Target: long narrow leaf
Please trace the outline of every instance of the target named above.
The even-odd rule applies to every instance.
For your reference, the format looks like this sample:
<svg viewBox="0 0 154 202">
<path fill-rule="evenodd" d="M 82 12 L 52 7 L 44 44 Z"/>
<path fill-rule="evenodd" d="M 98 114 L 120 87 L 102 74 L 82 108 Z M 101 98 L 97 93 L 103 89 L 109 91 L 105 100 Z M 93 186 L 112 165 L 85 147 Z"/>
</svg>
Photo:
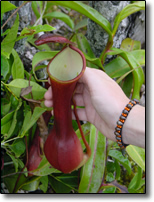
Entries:
<svg viewBox="0 0 154 202">
<path fill-rule="evenodd" d="M 91 125 L 90 135 L 90 139 L 89 144 L 91 148 L 92 153 L 90 158 L 86 164 L 83 167 L 81 179 L 79 187 L 79 193 L 97 193 L 98 190 L 101 184 L 104 172 L 105 167 L 106 149 L 106 138 L 94 127 L 96 126 Z"/>
<path fill-rule="evenodd" d="M 19 16 L 17 13 L 17 16 L 13 26 L 11 28 L 9 32 L 2 42 L 1 44 L 2 46 L 1 45 L 2 50 L 2 54 L 8 58 L 9 58 L 15 43 L 15 38 L 16 40 L 18 30 L 19 22 Z"/>
<path fill-rule="evenodd" d="M 45 51 L 43 52 L 39 52 L 34 55 L 32 62 L 32 67 L 34 68 L 40 63 L 45 60 L 49 60 L 53 58 L 59 51 Z"/>
<path fill-rule="evenodd" d="M 44 156 L 37 169 L 36 169 L 30 172 L 34 175 L 39 176 L 44 176 L 48 175 L 52 173 L 62 173 L 60 171 L 52 167 L 48 161 L 47 160 L 45 156 Z"/>
<path fill-rule="evenodd" d="M 17 52 L 13 49 L 12 52 L 13 58 L 14 56 L 14 61 L 12 67 L 12 73 L 13 79 L 19 79 L 17 78 L 22 79 L 24 79 L 24 67 L 22 62 Z"/>
<path fill-rule="evenodd" d="M 8 1 L 1 1 L 1 13 L 4 14 L 4 13 L 14 9 L 17 8 L 16 6 Z"/>
<path fill-rule="evenodd" d="M 33 73 L 35 78 L 38 82 L 42 82 L 42 80 L 38 79 L 35 73 L 36 69 L 36 67 L 39 63 L 43 61 L 52 59 L 59 51 L 46 51 L 42 52 L 39 52 L 35 54 L 32 61 L 32 65 Z"/>
<path fill-rule="evenodd" d="M 5 136 L 5 140 L 6 140 L 11 137 L 13 133 L 17 123 L 17 113 L 20 108 L 22 104 L 21 100 L 19 100 L 19 103 L 14 113 L 11 125 L 9 128 L 9 130 L 7 134 L 7 136 Z"/>
<path fill-rule="evenodd" d="M 33 126 L 38 119 L 45 111 L 46 110 L 40 107 L 35 107 L 33 114 L 31 116 L 31 111 L 28 111 L 25 117 L 23 125 L 21 129 L 20 135 L 18 136 L 23 137 L 24 137 L 24 136 L 29 129 Z"/>
<path fill-rule="evenodd" d="M 116 54 L 122 57 L 128 64 L 133 71 L 134 68 L 133 75 L 134 86 L 133 90 L 132 99 L 135 98 L 139 100 L 140 100 L 140 89 L 144 81 L 144 73 L 140 64 L 139 63 L 131 53 L 131 52 L 124 51 L 120 49 L 115 48 L 111 48 L 110 51 L 107 52 L 107 54 L 112 55 L 116 55 Z"/>
<path fill-rule="evenodd" d="M 48 13 L 42 17 L 45 18 L 54 18 L 59 19 L 66 23 L 71 29 L 74 29 L 74 24 L 72 20 L 69 16 L 64 13 L 56 11 L 53 12 L 49 13 Z"/>
<path fill-rule="evenodd" d="M 138 11 L 146 9 L 145 8 L 145 1 L 139 1 L 137 2 L 136 2 L 132 4 L 127 5 L 116 17 L 114 22 L 113 31 L 113 36 L 114 36 L 116 32 L 121 21 L 125 18 L 134 13 Z"/>
<path fill-rule="evenodd" d="M 116 78 L 121 76 L 126 73 L 130 70 L 130 66 L 129 65 L 123 58 L 119 57 L 116 58 L 111 61 L 111 62 L 104 66 L 105 72 L 112 78 Z M 135 51 L 131 51 L 131 53 L 140 65 L 141 66 L 145 65 L 145 50 L 133 50 Z"/>
<path fill-rule="evenodd" d="M 98 11 L 87 5 L 86 5 L 83 3 L 79 1 L 54 1 L 52 2 L 56 5 L 59 5 L 70 8 L 86 16 L 101 26 L 110 36 L 112 39 L 111 29 L 112 31 L 111 25 L 108 20 L 101 15 Z"/>
<path fill-rule="evenodd" d="M 124 157 L 120 151 L 116 150 L 110 150 L 109 152 L 109 156 L 113 157 L 115 159 L 121 163 L 127 170 L 130 175 L 131 173 L 131 165 L 128 159 Z"/>
<path fill-rule="evenodd" d="M 20 97 L 21 89 L 24 88 L 28 87 L 29 85 L 29 81 L 24 79 L 16 79 L 12 81 L 8 84 L 6 84 L 13 93 L 18 97 Z M 38 100 L 42 99 L 44 96 L 44 94 L 46 91 L 47 90 L 38 84 L 32 81 L 30 82 L 30 86 L 32 86 L 32 89 L 33 99 Z M 27 98 L 31 98 L 32 97 L 28 95 L 24 96 Z"/>
<path fill-rule="evenodd" d="M 128 187 L 128 189 L 135 189 L 135 190 L 139 189 L 142 185 L 142 170 L 139 166 L 138 168 L 138 172 L 137 173 L 133 178 L 130 183 Z"/>
<path fill-rule="evenodd" d="M 127 152 L 132 159 L 145 171 L 145 149 L 138 147 L 137 146 L 129 145 L 126 149 Z"/>
</svg>

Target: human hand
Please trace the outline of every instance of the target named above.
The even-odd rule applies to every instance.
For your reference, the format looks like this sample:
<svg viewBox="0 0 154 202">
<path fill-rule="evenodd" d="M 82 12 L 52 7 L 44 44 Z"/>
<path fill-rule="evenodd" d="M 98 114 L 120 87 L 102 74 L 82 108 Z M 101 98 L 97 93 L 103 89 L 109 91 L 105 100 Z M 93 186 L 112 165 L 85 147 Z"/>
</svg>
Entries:
<svg viewBox="0 0 154 202">
<path fill-rule="evenodd" d="M 76 87 L 74 96 L 73 97 L 75 101 L 77 106 L 84 106 L 84 108 L 78 108 L 77 111 L 79 119 L 82 120 L 88 121 L 96 126 L 96 128 L 102 132 L 106 137 L 110 139 L 115 140 L 114 131 L 116 124 L 120 114 L 121 114 L 122 110 L 128 102 L 129 100 L 125 95 L 119 85 L 107 75 L 107 74 L 100 70 L 89 68 L 87 67 L 83 75 L 79 80 Z M 51 86 L 45 94 L 45 104 L 48 108 L 53 106 L 52 93 L 52 89 Z M 74 113 L 73 115 L 73 119 L 75 119 Z"/>
</svg>

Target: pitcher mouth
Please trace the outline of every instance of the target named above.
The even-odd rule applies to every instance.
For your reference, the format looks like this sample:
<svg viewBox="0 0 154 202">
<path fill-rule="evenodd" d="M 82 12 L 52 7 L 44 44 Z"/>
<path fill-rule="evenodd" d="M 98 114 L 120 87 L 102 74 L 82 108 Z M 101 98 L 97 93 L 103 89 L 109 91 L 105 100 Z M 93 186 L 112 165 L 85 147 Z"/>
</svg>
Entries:
<svg viewBox="0 0 154 202">
<path fill-rule="evenodd" d="M 85 70 L 86 66 L 86 61 L 84 56 L 82 52 L 77 48 L 71 45 L 65 47 L 56 55 L 55 55 L 49 63 L 47 69 L 50 79 L 54 79 L 53 80 L 58 82 L 59 83 L 71 83 L 77 80 L 81 77 Z M 62 56 L 62 62 L 60 59 L 60 53 Z M 65 52 L 67 51 L 68 53 Z"/>
</svg>

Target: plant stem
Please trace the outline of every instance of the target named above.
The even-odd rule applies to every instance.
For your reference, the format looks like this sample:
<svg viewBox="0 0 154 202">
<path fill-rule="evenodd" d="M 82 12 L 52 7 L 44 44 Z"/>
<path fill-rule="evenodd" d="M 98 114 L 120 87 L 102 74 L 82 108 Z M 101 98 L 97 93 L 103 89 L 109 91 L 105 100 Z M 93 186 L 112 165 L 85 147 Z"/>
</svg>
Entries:
<svg viewBox="0 0 154 202">
<path fill-rule="evenodd" d="M 27 2 L 22 2 L 24 3 L 20 5 L 11 15 L 2 26 L 1 29 L 5 28 L 4 27 L 13 16 L 17 13 L 19 9 L 31 1 L 25 1 Z"/>
<path fill-rule="evenodd" d="M 20 174 L 28 173 L 28 171 L 24 171 L 22 172 L 23 171 L 19 172 L 12 173 L 5 175 L 1 176 L 1 178 L 5 178 L 13 175 Z"/>
<path fill-rule="evenodd" d="M 4 166 L 15 164 L 12 162 L 13 161 L 4 163 Z"/>
<path fill-rule="evenodd" d="M 40 22 L 40 20 L 42 19 L 43 16 L 46 9 L 47 1 L 44 2 L 44 7 L 42 13 L 40 14 L 40 16 L 37 21 L 35 22 L 34 27 L 35 26 L 40 24 L 39 22 Z M 42 24 L 42 23 L 41 24 Z"/>
<path fill-rule="evenodd" d="M 16 139 L 19 139 L 21 137 L 16 137 L 14 138 L 13 138 L 1 143 L 1 146 L 3 146 L 7 143 Z"/>
<path fill-rule="evenodd" d="M 109 49 L 110 51 L 110 47 L 111 48 L 113 44 L 113 40 L 108 40 L 107 44 L 105 48 L 101 54 L 100 57 L 102 65 L 104 64 L 106 57 L 106 53 Z"/>
<path fill-rule="evenodd" d="M 76 103 L 73 97 L 72 99 L 74 106 L 74 112 L 78 126 L 81 134 L 82 139 L 86 147 L 87 150 L 87 154 L 90 158 L 91 154 L 91 150 L 86 140 L 82 130 L 80 122 L 78 116 L 76 108 Z"/>
</svg>

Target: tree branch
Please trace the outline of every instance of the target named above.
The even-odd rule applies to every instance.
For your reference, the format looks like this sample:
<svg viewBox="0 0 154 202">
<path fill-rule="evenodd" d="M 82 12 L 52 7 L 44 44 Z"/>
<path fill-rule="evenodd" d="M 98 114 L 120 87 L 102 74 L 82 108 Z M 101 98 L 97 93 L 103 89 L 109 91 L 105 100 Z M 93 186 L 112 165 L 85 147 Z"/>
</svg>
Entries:
<svg viewBox="0 0 154 202">
<path fill-rule="evenodd" d="M 4 27 L 13 16 L 17 13 L 19 9 L 28 3 L 32 1 L 27 1 L 25 2 L 18 7 L 11 15 L 2 26 L 1 29 L 5 28 Z"/>
</svg>

